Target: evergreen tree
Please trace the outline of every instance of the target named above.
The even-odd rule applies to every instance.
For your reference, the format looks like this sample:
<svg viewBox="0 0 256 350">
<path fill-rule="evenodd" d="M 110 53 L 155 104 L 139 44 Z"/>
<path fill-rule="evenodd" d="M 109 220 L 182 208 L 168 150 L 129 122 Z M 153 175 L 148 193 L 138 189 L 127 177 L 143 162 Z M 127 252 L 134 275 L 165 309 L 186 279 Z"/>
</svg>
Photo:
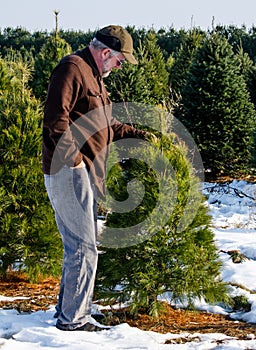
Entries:
<svg viewBox="0 0 256 350">
<path fill-rule="evenodd" d="M 202 33 L 195 28 L 187 33 L 187 36 L 185 41 L 180 47 L 178 51 L 175 55 L 170 57 L 169 60 L 173 58 L 173 62 L 169 70 L 170 72 L 170 80 L 171 96 L 175 103 L 178 103 L 181 97 L 181 91 L 184 86 L 186 82 L 190 66 L 195 53 L 197 49 L 200 45 L 203 39 Z"/>
<path fill-rule="evenodd" d="M 66 41 L 71 47 L 73 52 L 79 49 L 83 48 L 89 44 L 93 37 L 96 31 L 90 31 L 84 32 L 80 30 L 79 31 L 69 30 L 65 30 L 65 31 L 60 29 L 58 33 L 59 33 L 59 37 Z"/>
<path fill-rule="evenodd" d="M 41 168 L 41 131 L 42 113 L 39 101 L 34 98 L 28 86 L 28 80 L 31 73 L 25 63 L 21 61 L 7 61 L 0 59 L 0 84 L 1 88 L 0 103 L 0 177 L 1 181 L 0 190 L 0 272 L 5 274 L 9 267 L 12 268 L 14 263 L 19 263 L 19 267 L 29 272 L 30 276 L 34 279 L 40 274 L 59 274 L 61 270 L 62 244 L 57 230 L 55 226 L 54 217 L 47 196 L 43 181 L 43 176 Z"/>
<path fill-rule="evenodd" d="M 8 27 L 3 30 L 3 33 L 0 34 L 0 51 L 3 57 L 9 49 L 17 50 L 18 52 L 23 46 L 27 51 L 31 50 L 34 43 L 31 33 L 25 29 L 20 27 L 14 28 Z"/>
<path fill-rule="evenodd" d="M 255 108 L 256 106 L 256 93 L 255 89 L 256 79 L 256 66 L 252 59 L 249 57 L 248 53 L 244 52 L 244 48 L 240 47 L 237 54 L 237 57 L 239 61 L 240 65 L 241 74 L 244 76 L 246 83 L 247 88 L 250 94 L 250 98 L 254 105 Z"/>
<path fill-rule="evenodd" d="M 61 58 L 66 55 L 71 53 L 72 51 L 71 47 L 64 39 L 60 38 L 56 31 L 55 34 L 50 36 L 42 47 L 40 51 L 35 58 L 35 62 L 34 69 L 35 73 L 31 84 L 33 91 L 36 97 L 43 101 L 46 96 L 49 82 L 51 73 L 54 68 Z"/>
<path fill-rule="evenodd" d="M 103 253 L 99 255 L 99 262 L 96 285 L 96 290 L 99 296 L 121 301 L 131 301 L 131 311 L 137 313 L 140 308 L 145 308 L 152 316 L 157 316 L 160 306 L 156 298 L 163 293 L 170 292 L 173 298 L 188 301 L 191 306 L 195 297 L 203 298 L 209 302 L 224 301 L 228 300 L 224 283 L 220 279 L 220 263 L 214 241 L 214 236 L 210 228 L 210 218 L 200 191 L 200 184 L 186 156 L 186 151 L 183 145 L 179 143 L 174 135 L 165 135 L 158 134 L 159 140 L 156 145 L 167 162 L 160 167 L 161 161 L 156 151 L 147 146 L 145 150 L 139 149 L 140 156 L 144 151 L 147 159 L 152 159 L 151 166 L 138 159 L 138 155 L 115 166 L 110 173 L 108 184 L 111 193 L 119 203 L 127 199 L 128 190 L 127 185 L 135 179 L 144 184 L 144 197 L 136 208 L 122 214 L 111 212 L 107 215 L 106 229 L 100 240 Z M 135 195 L 141 196 L 140 189 L 134 187 Z M 169 164 L 175 172 L 171 175 L 168 169 Z M 163 169 L 157 174 L 153 169 Z M 140 221 L 143 225 L 139 226 Z"/>
<path fill-rule="evenodd" d="M 161 51 L 156 42 L 156 36 L 154 32 L 149 32 L 143 42 L 137 49 L 137 55 L 138 64 L 136 65 L 124 64 L 122 69 L 112 73 L 106 81 L 107 87 L 113 102 L 122 102 L 126 101 L 133 102 L 139 102 L 150 105 L 159 105 L 166 106 L 169 92 L 168 89 L 168 73 L 166 69 L 166 65 Z"/>
<path fill-rule="evenodd" d="M 229 43 L 232 47 L 234 53 L 238 53 L 242 47 L 244 52 L 248 54 L 251 59 L 254 60 L 255 56 L 255 36 L 253 28 L 252 27 L 249 31 L 247 29 L 244 25 L 240 28 L 233 25 L 228 25 L 230 26 L 216 26 L 215 31 L 217 33 L 223 37 L 225 37 Z"/>
<path fill-rule="evenodd" d="M 182 91 L 182 109 L 176 110 L 175 114 L 184 124 L 188 128 L 199 148 L 206 169 L 211 171 L 211 175 L 215 176 L 221 173 L 222 174 L 234 175 L 241 171 L 245 170 L 250 160 L 253 137 L 253 131 L 255 127 L 255 112 L 253 104 L 250 101 L 250 96 L 246 86 L 245 78 L 241 71 L 241 62 L 233 52 L 231 47 L 225 38 L 217 34 L 213 34 L 210 38 L 206 39 L 203 46 L 199 48 L 191 66 L 187 82 Z"/>
<path fill-rule="evenodd" d="M 167 29 L 161 28 L 157 33 L 157 42 L 162 51 L 165 58 L 166 59 L 171 55 L 175 56 L 180 47 L 186 43 L 187 37 L 187 31 L 183 29 L 178 30 L 178 31 L 172 27 L 171 27 Z"/>
</svg>

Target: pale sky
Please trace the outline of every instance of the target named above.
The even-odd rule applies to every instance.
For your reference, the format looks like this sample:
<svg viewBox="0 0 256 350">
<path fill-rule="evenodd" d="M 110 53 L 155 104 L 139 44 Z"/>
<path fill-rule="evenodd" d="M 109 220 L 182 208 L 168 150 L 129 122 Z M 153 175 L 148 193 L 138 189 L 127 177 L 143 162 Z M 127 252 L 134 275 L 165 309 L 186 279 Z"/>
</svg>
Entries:
<svg viewBox="0 0 256 350">
<path fill-rule="evenodd" d="M 79 30 L 86 31 L 90 29 L 94 30 L 109 24 L 117 24 L 125 26 L 130 25 L 139 28 L 144 28 L 148 29 L 152 27 L 156 29 L 163 28 L 187 29 L 195 26 L 204 29 L 211 28 L 213 16 L 215 25 L 233 25 L 240 27 L 244 24 L 247 28 L 251 28 L 256 22 L 256 0 L 213 0 L 209 1 L 205 0 L 125 0 L 99 0 L 95 1 L 77 0 L 0 0 L 0 27 L 1 31 L 7 27 L 22 27 L 30 31 L 43 30 L 52 31 L 55 27 L 55 23 L 54 10 L 59 10 L 59 28 L 66 30 Z"/>
</svg>

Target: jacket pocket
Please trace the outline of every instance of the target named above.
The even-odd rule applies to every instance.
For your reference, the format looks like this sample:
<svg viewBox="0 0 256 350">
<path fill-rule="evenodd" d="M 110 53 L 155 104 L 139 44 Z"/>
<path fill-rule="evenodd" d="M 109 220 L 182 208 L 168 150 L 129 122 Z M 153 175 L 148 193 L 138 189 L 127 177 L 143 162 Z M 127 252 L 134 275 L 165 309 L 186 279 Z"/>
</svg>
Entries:
<svg viewBox="0 0 256 350">
<path fill-rule="evenodd" d="M 102 93 L 100 93 L 100 91 L 90 89 L 88 90 L 89 110 L 92 110 L 96 108 L 102 107 Z"/>
</svg>

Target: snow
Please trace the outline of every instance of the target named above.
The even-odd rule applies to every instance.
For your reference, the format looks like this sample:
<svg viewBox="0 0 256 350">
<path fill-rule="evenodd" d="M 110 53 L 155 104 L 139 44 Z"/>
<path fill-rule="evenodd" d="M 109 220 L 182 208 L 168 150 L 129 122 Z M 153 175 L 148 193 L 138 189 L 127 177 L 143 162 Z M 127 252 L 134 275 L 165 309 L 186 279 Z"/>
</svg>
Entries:
<svg viewBox="0 0 256 350">
<path fill-rule="evenodd" d="M 217 349 L 221 350 L 256 349 L 256 337 L 252 334 L 248 334 L 246 340 L 240 340 L 218 333 L 205 334 L 201 333 L 164 334 L 148 331 L 143 331 L 124 323 L 100 332 L 64 332 L 56 329 L 53 315 L 55 311 L 53 304 L 47 311 L 40 311 L 32 313 L 20 313 L 16 310 L 0 309 L 0 350 L 13 350 L 17 348 L 21 350 L 34 350 L 38 349 L 45 350 L 51 349 L 66 350 L 116 350 L 147 350 L 176 349 L 189 350 L 193 349 L 200 350 Z M 213 219 L 212 224 L 216 242 L 223 265 L 222 274 L 222 279 L 230 285 L 232 296 L 245 296 L 251 305 L 251 310 L 247 312 L 231 312 L 220 305 L 209 305 L 202 301 L 195 301 L 196 307 L 200 310 L 222 314 L 228 314 L 235 320 L 241 320 L 252 323 L 256 323 L 256 204 L 256 184 L 243 181 L 234 181 L 230 184 L 217 185 L 208 183 L 204 183 L 204 193 L 207 197 L 207 202 Z M 237 250 L 246 258 L 240 263 L 233 263 L 231 255 L 226 252 Z M 188 339 L 188 342 L 181 344 L 175 343 L 175 339 L 180 337 Z M 12 300 L 18 298 L 8 298 L 0 295 L 0 300 Z M 168 295 L 158 297 L 168 300 Z M 164 344 L 167 339 L 169 344 Z"/>
</svg>

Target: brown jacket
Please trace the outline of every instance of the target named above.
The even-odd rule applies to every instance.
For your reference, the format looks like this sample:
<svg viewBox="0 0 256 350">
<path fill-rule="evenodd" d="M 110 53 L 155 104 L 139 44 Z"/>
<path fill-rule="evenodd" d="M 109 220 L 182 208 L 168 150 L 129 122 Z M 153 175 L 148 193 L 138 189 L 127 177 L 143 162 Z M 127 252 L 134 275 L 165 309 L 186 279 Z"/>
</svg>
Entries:
<svg viewBox="0 0 256 350">
<path fill-rule="evenodd" d="M 110 143 L 119 139 L 129 137 L 144 138 L 145 132 L 136 129 L 129 125 L 118 122 L 112 115 L 112 109 L 111 102 L 96 65 L 88 47 L 71 55 L 64 57 L 53 71 L 51 77 L 44 111 L 43 132 L 43 172 L 46 174 L 55 174 L 65 165 L 72 167 L 78 165 L 83 159 L 89 171 L 92 179 L 98 190 L 99 195 L 104 198 L 105 165 Z"/>
</svg>

